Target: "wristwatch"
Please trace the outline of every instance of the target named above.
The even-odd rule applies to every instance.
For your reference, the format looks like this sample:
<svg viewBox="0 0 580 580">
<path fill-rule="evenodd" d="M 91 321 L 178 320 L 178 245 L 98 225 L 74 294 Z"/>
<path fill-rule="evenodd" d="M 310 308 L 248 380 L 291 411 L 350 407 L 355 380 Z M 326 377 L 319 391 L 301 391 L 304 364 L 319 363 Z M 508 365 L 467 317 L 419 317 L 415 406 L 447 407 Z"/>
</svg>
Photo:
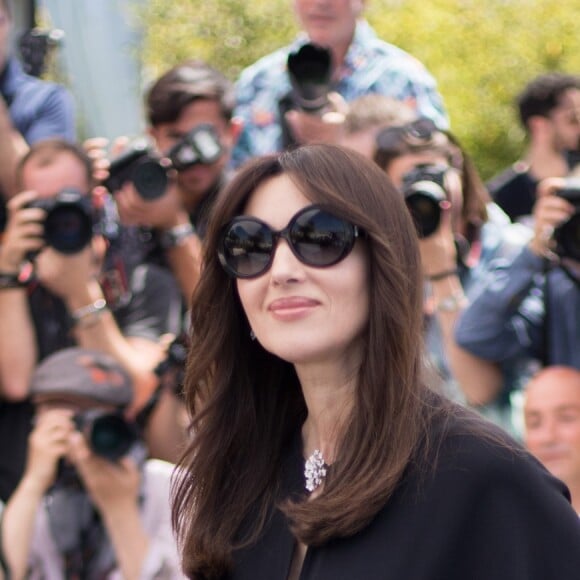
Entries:
<svg viewBox="0 0 580 580">
<path fill-rule="evenodd" d="M 183 223 L 166 230 L 161 234 L 160 241 L 161 248 L 167 249 L 182 245 L 186 239 L 195 233 L 195 229 L 191 223 Z"/>
<path fill-rule="evenodd" d="M 0 290 L 3 289 L 22 288 L 26 286 L 26 283 L 20 280 L 19 273 L 6 273 L 0 272 Z"/>
</svg>

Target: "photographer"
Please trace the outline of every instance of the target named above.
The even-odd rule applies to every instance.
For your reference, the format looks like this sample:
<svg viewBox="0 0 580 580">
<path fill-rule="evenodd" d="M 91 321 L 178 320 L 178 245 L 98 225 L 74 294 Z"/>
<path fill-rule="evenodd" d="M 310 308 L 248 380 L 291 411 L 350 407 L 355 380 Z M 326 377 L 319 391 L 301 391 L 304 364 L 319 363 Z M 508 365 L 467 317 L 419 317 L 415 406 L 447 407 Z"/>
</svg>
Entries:
<svg viewBox="0 0 580 580">
<path fill-rule="evenodd" d="M 152 370 L 166 356 L 160 338 L 167 334 L 177 335 L 180 323 L 180 301 L 178 291 L 170 275 L 161 268 L 151 265 L 142 265 L 126 271 L 101 230 L 102 223 L 94 223 L 97 232 L 90 232 L 86 245 L 71 252 L 59 251 L 47 243 L 49 228 L 48 216 L 55 214 L 37 205 L 59 200 L 66 191 L 76 191 L 94 209 L 101 197 L 91 193 L 91 163 L 82 150 L 61 140 L 50 140 L 34 145 L 21 163 L 19 175 L 23 191 L 10 201 L 8 226 L 0 251 L 0 409 L 0 428 L 11 436 L 0 437 L 7 447 L 1 454 L 0 473 L 4 468 L 10 473 L 2 479 L 2 497 L 8 494 L 22 467 L 22 457 L 19 445 L 26 430 L 26 420 L 17 421 L 8 402 L 26 401 L 30 378 L 38 361 L 60 349 L 75 345 L 111 354 L 130 374 L 135 388 L 132 410 L 137 411 L 148 399 L 159 381 Z M 72 230 L 78 225 L 75 219 L 65 218 L 59 237 L 69 242 Z"/>
<path fill-rule="evenodd" d="M 580 151 L 580 77 L 556 72 L 551 72 L 537 76 L 531 80 L 517 98 L 517 105 L 520 121 L 528 140 L 528 146 L 522 158 L 500 174 L 492 179 L 488 185 L 491 194 L 495 201 L 508 215 L 512 221 L 527 220 L 531 214 L 536 200 L 537 183 L 548 177 L 565 176 L 573 167 L 573 159 Z"/>
<path fill-rule="evenodd" d="M 72 141 L 75 135 L 74 109 L 71 96 L 64 87 L 25 74 L 17 58 L 9 53 L 9 42 L 13 22 L 11 0 L 0 0 L 0 160 L 0 204 L 4 205 L 4 198 L 9 198 L 17 193 L 15 178 L 16 165 L 31 144 L 50 137 L 62 137 Z"/>
<path fill-rule="evenodd" d="M 521 247 L 527 234 L 523 226 L 509 224 L 508 218 L 492 203 L 470 158 L 451 134 L 439 131 L 429 119 L 419 119 L 405 125 L 384 128 L 377 134 L 375 161 L 402 191 L 418 228 L 422 264 L 426 283 L 424 309 L 426 328 L 426 343 L 432 362 L 446 382 L 447 394 L 466 399 L 471 404 L 480 406 L 495 401 L 517 384 L 520 361 L 512 360 L 513 375 L 504 381 L 499 367 L 481 360 L 457 346 L 453 335 L 456 322 L 495 260 L 507 259 Z"/>
<path fill-rule="evenodd" d="M 28 442 L 28 458 L 24 476 L 7 505 L 1 524 L 2 551 L 13 580 L 42 577 L 46 578 L 167 579 L 182 578 L 170 520 L 169 488 L 172 466 L 156 460 L 145 460 L 146 450 L 133 424 L 121 415 L 131 402 L 133 391 L 129 375 L 107 354 L 73 348 L 52 355 L 40 364 L 33 376 L 30 389 L 36 408 L 35 425 Z"/>
<path fill-rule="evenodd" d="M 470 352 L 489 361 L 501 362 L 510 357 L 524 355 L 533 357 L 543 365 L 564 365 L 580 369 L 580 241 L 578 229 L 580 189 L 578 181 L 568 181 L 562 178 L 547 178 L 538 185 L 538 199 L 533 209 L 534 225 L 533 238 L 513 260 L 498 264 L 459 321 L 456 331 L 456 339 L 461 346 Z M 568 232 L 567 244 L 562 244 L 563 232 Z"/>
<path fill-rule="evenodd" d="M 150 135 L 154 141 L 157 153 L 171 159 L 175 171 L 171 172 L 168 187 L 153 199 L 143 199 L 133 183 L 125 183 L 122 188 L 114 193 L 123 224 L 146 227 L 146 260 L 169 266 L 178 282 L 187 305 L 197 282 L 200 258 L 200 239 L 204 234 L 211 205 L 221 187 L 227 179 L 226 168 L 239 131 L 239 125 L 232 117 L 235 96 L 232 83 L 221 73 L 201 61 L 186 61 L 169 70 L 153 83 L 145 98 L 146 111 Z"/>
<path fill-rule="evenodd" d="M 334 0 L 328 3 L 317 0 L 296 0 L 293 4 L 296 17 L 303 31 L 293 43 L 264 57 L 243 71 L 237 83 L 237 106 L 234 113 L 243 120 L 243 130 L 233 154 L 233 163 L 236 168 L 249 158 L 284 150 L 288 145 L 308 143 L 313 141 L 338 142 L 341 135 L 346 103 L 367 93 L 380 93 L 406 103 L 423 116 L 431 118 L 442 128 L 448 127 L 448 120 L 435 81 L 421 63 L 400 49 L 377 38 L 375 33 L 362 16 L 366 2 L 362 0 Z M 304 71 L 306 89 L 314 84 L 326 86 L 327 104 L 317 111 L 308 110 L 298 104 L 303 100 L 296 90 L 295 76 L 289 73 L 291 59 L 302 52 L 311 42 L 315 49 L 327 49 L 330 57 L 329 73 L 313 79 L 314 63 L 306 56 L 306 61 L 300 69 Z"/>
</svg>

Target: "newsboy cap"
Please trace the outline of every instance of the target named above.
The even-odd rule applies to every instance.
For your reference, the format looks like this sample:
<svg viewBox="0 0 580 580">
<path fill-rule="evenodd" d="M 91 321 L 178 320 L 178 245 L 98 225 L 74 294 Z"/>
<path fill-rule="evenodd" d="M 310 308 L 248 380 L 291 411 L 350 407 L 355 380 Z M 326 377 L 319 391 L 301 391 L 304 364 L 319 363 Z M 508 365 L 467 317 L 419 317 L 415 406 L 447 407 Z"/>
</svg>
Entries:
<svg viewBox="0 0 580 580">
<path fill-rule="evenodd" d="M 128 406 L 133 397 L 133 391 L 132 380 L 128 374 L 112 356 L 101 352 L 74 347 L 60 350 L 46 358 L 37 367 L 31 379 L 31 395 L 43 395 L 65 396 L 69 395 L 86 398 L 99 403 L 122 407 Z"/>
</svg>

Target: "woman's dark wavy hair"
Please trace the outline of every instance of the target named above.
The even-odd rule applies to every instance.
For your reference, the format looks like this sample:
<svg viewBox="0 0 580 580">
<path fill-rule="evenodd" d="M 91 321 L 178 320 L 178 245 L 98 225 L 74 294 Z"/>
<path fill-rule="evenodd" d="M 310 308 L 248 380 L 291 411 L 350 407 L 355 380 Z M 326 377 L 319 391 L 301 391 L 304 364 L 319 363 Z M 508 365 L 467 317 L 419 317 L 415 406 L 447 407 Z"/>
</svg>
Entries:
<svg viewBox="0 0 580 580">
<path fill-rule="evenodd" d="M 426 425 L 433 411 L 421 379 L 422 355 L 422 282 L 416 232 L 401 195 L 376 165 L 348 149 L 325 145 L 312 145 L 274 156 L 260 158 L 243 167 L 218 198 L 207 235 L 202 276 L 194 295 L 191 313 L 192 339 L 185 380 L 186 403 L 192 415 L 192 437 L 174 481 L 173 522 L 182 554 L 183 569 L 190 578 L 219 578 L 231 567 L 233 550 L 255 542 L 274 505 L 278 504 L 290 520 L 294 535 L 307 545 L 320 545 L 333 538 L 350 536 L 366 526 L 387 501 L 425 439 Z M 271 354 L 250 338 L 250 328 L 238 298 L 235 281 L 229 278 L 220 265 L 216 251 L 222 226 L 241 213 L 255 189 L 271 178 L 283 174 L 289 177 L 307 198 L 362 228 L 370 265 L 369 289 L 370 315 L 364 336 L 365 346 L 352 408 L 337 445 L 338 453 L 321 495 L 310 501 L 280 500 L 279 487 L 284 450 L 297 434 L 308 413 L 293 365 Z"/>
</svg>

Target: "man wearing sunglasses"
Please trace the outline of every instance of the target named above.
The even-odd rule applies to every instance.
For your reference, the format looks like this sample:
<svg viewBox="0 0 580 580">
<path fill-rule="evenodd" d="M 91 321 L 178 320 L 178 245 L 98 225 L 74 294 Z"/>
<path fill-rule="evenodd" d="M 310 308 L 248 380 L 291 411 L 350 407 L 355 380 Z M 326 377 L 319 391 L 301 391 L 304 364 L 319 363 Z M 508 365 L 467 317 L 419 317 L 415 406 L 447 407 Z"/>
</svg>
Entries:
<svg viewBox="0 0 580 580">
<path fill-rule="evenodd" d="M 296 17 L 303 32 L 292 44 L 264 57 L 243 71 L 237 83 L 237 104 L 236 113 L 243 121 L 243 130 L 233 154 L 233 163 L 236 167 L 249 158 L 284 150 L 289 142 L 301 144 L 317 141 L 337 142 L 340 137 L 347 103 L 364 94 L 377 93 L 386 95 L 408 104 L 421 115 L 432 119 L 442 128 L 448 127 L 448 119 L 434 80 L 421 63 L 400 49 L 377 38 L 374 31 L 362 17 L 366 2 L 362 0 L 294 0 L 293 4 Z M 330 54 L 329 92 L 326 106 L 317 113 L 287 104 L 294 91 L 288 65 L 291 56 L 298 54 L 308 43 L 328 50 Z M 307 60 L 306 69 L 312 70 Z"/>
</svg>

